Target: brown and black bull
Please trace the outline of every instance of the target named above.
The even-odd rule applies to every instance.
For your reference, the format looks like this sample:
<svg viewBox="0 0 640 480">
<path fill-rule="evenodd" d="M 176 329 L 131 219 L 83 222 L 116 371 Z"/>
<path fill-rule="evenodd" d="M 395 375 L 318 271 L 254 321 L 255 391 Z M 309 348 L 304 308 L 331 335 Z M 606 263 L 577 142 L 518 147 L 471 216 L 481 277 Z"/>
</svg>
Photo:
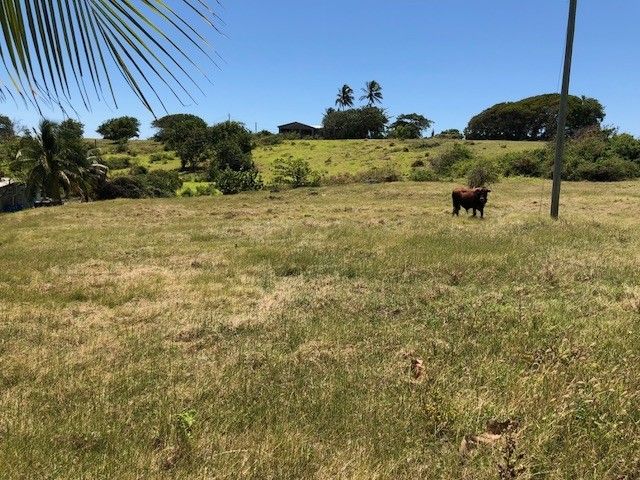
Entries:
<svg viewBox="0 0 640 480">
<path fill-rule="evenodd" d="M 460 208 L 464 208 L 467 212 L 471 209 L 473 209 L 473 216 L 476 216 L 478 210 L 480 212 L 482 219 L 484 216 L 484 208 L 488 200 L 488 194 L 492 191 L 484 187 L 471 189 L 469 188 L 460 188 L 456 189 L 452 192 L 453 210 L 453 215 L 459 216 Z"/>
</svg>

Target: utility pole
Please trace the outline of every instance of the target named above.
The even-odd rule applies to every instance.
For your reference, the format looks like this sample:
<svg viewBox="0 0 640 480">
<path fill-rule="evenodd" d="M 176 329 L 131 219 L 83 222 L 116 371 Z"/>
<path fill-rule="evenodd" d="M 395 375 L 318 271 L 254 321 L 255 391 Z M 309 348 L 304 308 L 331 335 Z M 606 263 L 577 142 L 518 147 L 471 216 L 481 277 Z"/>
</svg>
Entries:
<svg viewBox="0 0 640 480">
<path fill-rule="evenodd" d="M 563 80 L 558 123 L 556 151 L 555 158 L 552 195 L 551 204 L 551 218 L 558 219 L 559 213 L 561 178 L 564 153 L 569 91 L 575 29 L 577 8 L 577 0 L 570 0 L 570 5 L 565 55 Z"/>
</svg>

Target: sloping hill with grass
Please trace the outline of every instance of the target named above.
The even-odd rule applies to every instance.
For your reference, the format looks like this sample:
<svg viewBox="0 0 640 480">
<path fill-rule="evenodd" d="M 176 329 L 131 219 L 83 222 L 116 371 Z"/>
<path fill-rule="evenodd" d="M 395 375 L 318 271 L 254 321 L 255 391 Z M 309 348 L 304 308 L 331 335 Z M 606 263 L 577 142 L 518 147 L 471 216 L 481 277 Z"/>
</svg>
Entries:
<svg viewBox="0 0 640 480">
<path fill-rule="evenodd" d="M 547 220 L 548 183 L 535 180 L 504 180 L 490 197 L 486 221 L 450 217 L 450 183 L 361 185 L 207 198 L 119 201 L 69 205 L 0 216 L 0 461 L 2 478 L 300 478 L 332 479 L 499 478 L 499 466 L 524 472 L 519 478 L 637 478 L 640 456 L 640 377 L 636 374 L 640 356 L 640 250 L 639 183 L 564 184 L 561 222 Z"/>
<path fill-rule="evenodd" d="M 545 142 L 527 142 L 481 141 L 470 142 L 436 139 L 414 140 L 416 141 L 386 140 L 285 140 L 275 145 L 257 145 L 253 152 L 253 158 L 263 177 L 267 182 L 271 180 L 273 163 L 278 159 L 300 158 L 309 162 L 313 170 L 328 176 L 334 176 L 342 174 L 356 174 L 376 167 L 391 166 L 403 173 L 408 173 L 413 163 L 420 160 L 427 164 L 430 158 L 438 156 L 456 143 L 465 144 L 477 158 L 495 159 L 507 153 L 528 151 L 545 147 Z M 90 140 L 101 149 L 108 164 L 112 165 L 112 174 L 125 173 L 131 165 L 140 165 L 151 169 L 180 169 L 180 162 L 173 152 L 164 152 L 161 144 L 148 140 L 136 140 L 130 141 L 126 151 L 118 153 L 111 142 L 100 140 Z"/>
<path fill-rule="evenodd" d="M 271 167 L 276 159 L 300 158 L 309 162 L 313 170 L 331 176 L 343 174 L 356 174 L 375 167 L 391 166 L 403 173 L 408 173 L 413 163 L 419 160 L 427 164 L 430 158 L 438 156 L 455 143 L 461 143 L 468 147 L 476 158 L 495 159 L 502 155 L 512 152 L 520 152 L 545 147 L 545 142 L 517 142 L 483 141 L 470 142 L 438 139 L 408 140 L 407 141 L 395 140 L 286 140 L 276 145 L 257 146 L 253 153 L 255 161 L 267 181 L 271 176 Z"/>
</svg>

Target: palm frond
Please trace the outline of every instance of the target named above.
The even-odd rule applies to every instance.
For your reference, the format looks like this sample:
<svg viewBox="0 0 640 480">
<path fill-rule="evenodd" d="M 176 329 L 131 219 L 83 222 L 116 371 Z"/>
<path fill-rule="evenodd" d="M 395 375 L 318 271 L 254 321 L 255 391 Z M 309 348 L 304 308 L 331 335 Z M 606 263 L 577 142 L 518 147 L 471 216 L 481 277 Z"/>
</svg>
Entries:
<svg viewBox="0 0 640 480">
<path fill-rule="evenodd" d="M 194 87 L 202 92 L 198 84 L 201 79 L 209 80 L 206 70 L 197 57 L 202 54 L 215 66 L 208 35 L 211 31 L 220 33 L 221 20 L 210 3 L 220 4 L 215 0 L 70 0 L 0 0 L 0 26 L 3 36 L 0 40 L 0 101 L 10 97 L 35 106 L 39 109 L 42 104 L 52 104 L 64 109 L 73 108 L 73 99 L 79 96 L 84 106 L 90 109 L 92 97 L 101 100 L 110 99 L 114 106 L 118 105 L 110 72 L 116 69 L 147 109 L 153 112 L 155 103 L 165 106 L 157 87 L 163 84 L 182 104 L 186 101 L 196 102 L 192 93 Z"/>
</svg>

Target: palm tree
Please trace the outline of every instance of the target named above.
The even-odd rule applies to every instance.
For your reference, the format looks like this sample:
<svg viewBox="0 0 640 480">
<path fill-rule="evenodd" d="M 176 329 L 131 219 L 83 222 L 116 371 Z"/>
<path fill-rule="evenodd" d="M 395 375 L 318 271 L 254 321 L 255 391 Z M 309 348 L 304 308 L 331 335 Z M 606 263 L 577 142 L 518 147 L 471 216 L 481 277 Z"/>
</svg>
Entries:
<svg viewBox="0 0 640 480">
<path fill-rule="evenodd" d="M 381 103 L 383 98 L 382 89 L 381 85 L 377 81 L 374 80 L 367 82 L 362 91 L 364 95 L 360 97 L 360 100 L 367 100 L 367 106 L 372 107 L 376 103 Z"/>
<path fill-rule="evenodd" d="M 0 41 L 0 56 L 3 60 L 0 69 L 0 101 L 9 97 L 40 108 L 41 104 L 56 105 L 62 109 L 73 108 L 72 98 L 79 96 L 86 108 L 90 108 L 90 98 L 94 96 L 99 100 L 109 99 L 118 107 L 110 70 L 115 68 L 147 109 L 153 112 L 152 104 L 156 101 L 166 110 L 156 85 L 163 84 L 181 102 L 186 99 L 194 101 L 192 84 L 199 89 L 194 71 L 206 78 L 203 56 L 215 64 L 205 31 L 217 31 L 220 19 L 209 4 L 211 0 L 56 0 L 0 0 L 0 26 L 3 35 Z"/>
<path fill-rule="evenodd" d="M 352 107 L 354 104 L 354 94 L 353 90 L 349 85 L 345 84 L 338 92 L 335 104 L 342 109 L 346 107 Z"/>
<path fill-rule="evenodd" d="M 65 141 L 58 124 L 49 120 L 42 120 L 39 127 L 39 131 L 33 136 L 29 135 L 23 140 L 23 145 L 18 154 L 18 160 L 27 163 L 30 167 L 30 173 L 27 181 L 30 197 L 35 198 L 39 196 L 51 198 L 55 203 L 61 203 L 63 191 L 67 197 L 71 194 L 80 194 L 85 201 L 89 200 L 90 191 L 95 184 L 105 179 L 108 168 L 97 162 L 98 158 L 92 151 L 86 151 L 80 143 Z"/>
</svg>

